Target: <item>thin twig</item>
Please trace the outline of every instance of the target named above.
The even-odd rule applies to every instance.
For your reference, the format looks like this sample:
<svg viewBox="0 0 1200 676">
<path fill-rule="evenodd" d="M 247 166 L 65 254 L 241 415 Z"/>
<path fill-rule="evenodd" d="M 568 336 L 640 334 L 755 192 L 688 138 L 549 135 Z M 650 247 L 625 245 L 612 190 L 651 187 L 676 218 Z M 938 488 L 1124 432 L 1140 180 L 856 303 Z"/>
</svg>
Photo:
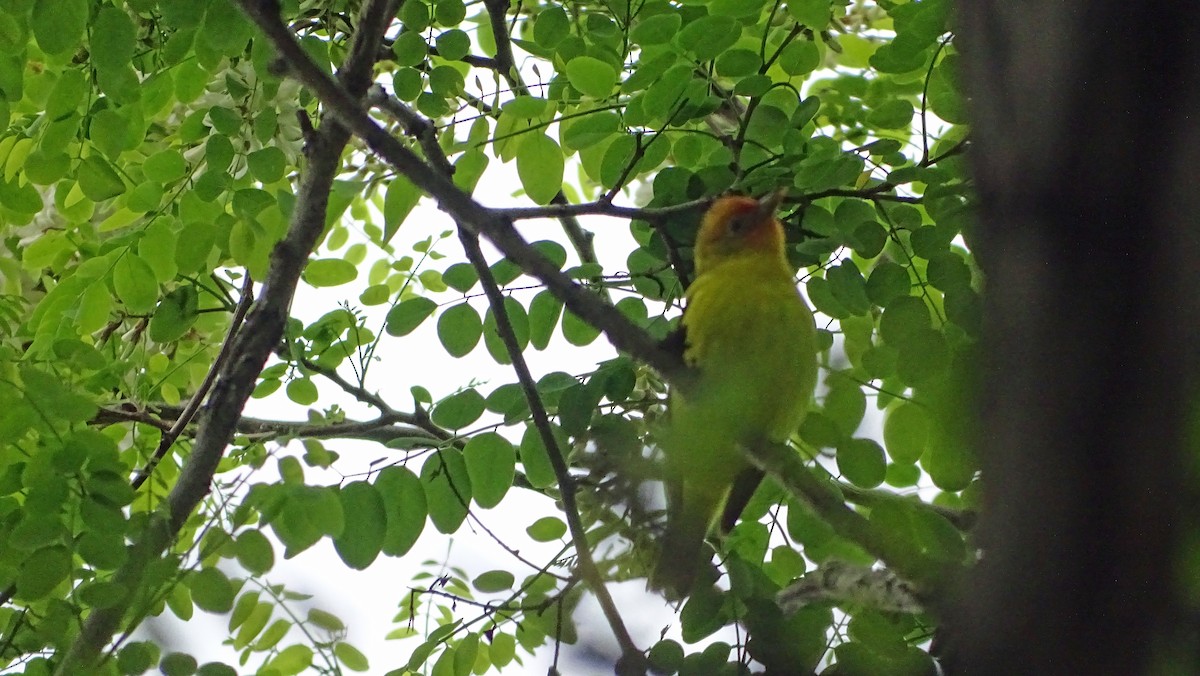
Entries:
<svg viewBox="0 0 1200 676">
<path fill-rule="evenodd" d="M 158 446 L 155 451 L 131 482 L 132 488 L 136 491 L 144 484 L 186 427 L 192 421 L 231 353 L 234 337 L 240 328 L 253 302 L 253 280 L 247 271 L 244 279 L 241 298 L 235 309 L 224 341 L 213 363 L 202 382 L 185 407 L 170 428 L 163 433 Z"/>
<path fill-rule="evenodd" d="M 503 295 L 492 274 L 475 235 L 464 228 L 459 228 L 460 236 L 469 262 L 475 267 L 496 319 L 497 331 L 505 347 L 529 405 L 534 424 L 545 447 L 559 486 L 564 513 L 576 552 L 580 573 L 594 594 L 621 648 L 624 662 L 628 664 L 644 661 L 644 656 L 633 641 L 607 588 L 604 579 L 593 558 L 576 499 L 576 485 L 558 442 L 550 425 L 550 420 L 507 314 Z"/>
</svg>

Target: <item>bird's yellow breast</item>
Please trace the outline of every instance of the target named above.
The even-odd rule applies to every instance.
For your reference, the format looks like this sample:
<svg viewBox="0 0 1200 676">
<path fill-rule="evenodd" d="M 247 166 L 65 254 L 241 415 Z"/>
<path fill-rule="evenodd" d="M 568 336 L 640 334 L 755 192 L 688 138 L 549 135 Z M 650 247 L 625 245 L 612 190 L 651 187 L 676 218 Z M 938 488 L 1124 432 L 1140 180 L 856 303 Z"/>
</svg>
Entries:
<svg viewBox="0 0 1200 676">
<path fill-rule="evenodd" d="M 699 407 L 710 413 L 709 426 L 741 442 L 762 434 L 774 441 L 784 440 L 799 424 L 816 380 L 815 329 L 811 315 L 789 272 L 764 264 L 760 256 L 731 260 L 697 279 L 687 291 L 688 309 L 683 318 L 687 339 L 686 360 L 700 371 L 696 390 L 683 405 L 688 408 Z"/>
</svg>

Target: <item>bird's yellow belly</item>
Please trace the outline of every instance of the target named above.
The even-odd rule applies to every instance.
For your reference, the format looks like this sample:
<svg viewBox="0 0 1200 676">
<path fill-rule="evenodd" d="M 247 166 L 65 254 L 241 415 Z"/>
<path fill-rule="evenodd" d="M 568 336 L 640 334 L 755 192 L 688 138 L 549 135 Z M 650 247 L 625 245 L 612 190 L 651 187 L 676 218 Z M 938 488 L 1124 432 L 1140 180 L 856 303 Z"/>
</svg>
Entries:
<svg viewBox="0 0 1200 676">
<path fill-rule="evenodd" d="M 793 286 L 757 285 L 752 283 L 740 288 L 718 285 L 693 289 L 690 307 L 705 309 L 685 318 L 689 349 L 685 356 L 700 372 L 695 395 L 683 403 L 686 408 L 698 407 L 711 414 L 709 424 L 724 428 L 730 436 L 743 441 L 762 435 L 777 442 L 785 439 L 800 422 L 815 380 L 815 332 L 810 314 Z"/>
</svg>

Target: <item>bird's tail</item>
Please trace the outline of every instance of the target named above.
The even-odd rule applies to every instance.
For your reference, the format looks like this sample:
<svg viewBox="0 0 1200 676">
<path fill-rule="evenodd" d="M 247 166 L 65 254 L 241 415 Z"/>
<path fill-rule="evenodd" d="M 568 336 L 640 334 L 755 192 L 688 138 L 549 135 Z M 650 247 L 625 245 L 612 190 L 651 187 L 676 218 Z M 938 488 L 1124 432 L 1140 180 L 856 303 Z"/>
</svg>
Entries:
<svg viewBox="0 0 1200 676">
<path fill-rule="evenodd" d="M 700 504 L 695 500 L 688 502 L 685 497 L 683 505 L 674 506 L 669 510 L 667 526 L 661 541 L 659 557 L 648 583 L 651 588 L 663 590 L 670 599 L 679 599 L 689 594 L 704 563 L 704 541 L 708 533 L 715 508 L 711 505 Z"/>
</svg>

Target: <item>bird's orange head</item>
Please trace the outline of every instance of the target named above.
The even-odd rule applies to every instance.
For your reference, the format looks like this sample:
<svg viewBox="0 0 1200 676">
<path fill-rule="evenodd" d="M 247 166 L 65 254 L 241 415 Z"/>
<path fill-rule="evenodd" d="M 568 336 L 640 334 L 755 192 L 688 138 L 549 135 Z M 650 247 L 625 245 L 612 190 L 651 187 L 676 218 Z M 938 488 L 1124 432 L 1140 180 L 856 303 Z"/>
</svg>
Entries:
<svg viewBox="0 0 1200 676">
<path fill-rule="evenodd" d="M 703 217 L 697 236 L 694 253 L 696 274 L 700 275 L 725 261 L 740 255 L 752 255 L 765 256 L 774 261 L 785 261 L 784 245 L 785 239 L 782 226 L 775 216 L 775 212 L 786 193 L 783 189 L 757 200 L 742 196 L 724 196 L 715 201 Z"/>
</svg>

